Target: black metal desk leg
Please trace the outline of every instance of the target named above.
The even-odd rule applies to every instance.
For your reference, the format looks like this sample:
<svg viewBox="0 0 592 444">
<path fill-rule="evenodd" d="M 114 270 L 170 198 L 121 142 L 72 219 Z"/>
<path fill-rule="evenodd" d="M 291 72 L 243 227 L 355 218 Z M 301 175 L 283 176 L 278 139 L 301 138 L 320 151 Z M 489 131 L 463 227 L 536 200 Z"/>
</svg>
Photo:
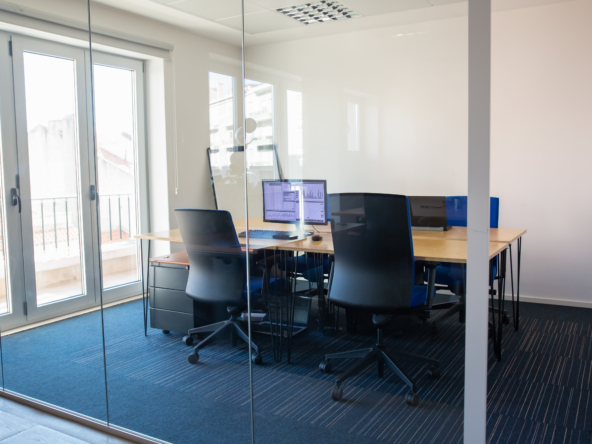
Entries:
<svg viewBox="0 0 592 444">
<path fill-rule="evenodd" d="M 513 261 L 512 244 L 509 245 L 510 253 L 511 284 L 513 317 L 514 330 L 517 331 L 519 330 L 519 301 L 520 287 L 521 265 L 522 238 L 521 237 L 517 239 L 518 260 L 517 265 L 517 278 L 516 297 L 516 301 L 515 299 L 514 284 L 513 265 Z"/>
<path fill-rule="evenodd" d="M 149 307 L 149 285 L 150 265 L 149 260 L 150 256 L 151 242 L 152 241 L 148 240 L 147 262 L 146 281 L 146 298 L 143 297 L 144 311 L 144 324 L 145 336 L 147 336 L 148 317 Z M 144 294 L 144 284 L 143 286 L 143 296 Z"/>
<path fill-rule="evenodd" d="M 144 283 L 145 285 L 144 272 L 144 266 L 143 245 L 143 239 L 139 239 L 140 243 L 141 271 L 141 277 L 142 297 L 143 315 L 144 319 L 145 333 L 145 337 L 146 335 L 146 317 L 145 296 L 145 290 Z"/>
<path fill-rule="evenodd" d="M 517 254 L 518 258 L 517 267 L 517 285 L 516 308 L 516 315 L 514 321 L 514 328 L 517 332 L 519 328 L 519 319 L 520 315 L 519 311 L 520 299 L 520 290 L 521 268 L 521 263 L 522 241 L 522 236 L 517 241 Z"/>
</svg>

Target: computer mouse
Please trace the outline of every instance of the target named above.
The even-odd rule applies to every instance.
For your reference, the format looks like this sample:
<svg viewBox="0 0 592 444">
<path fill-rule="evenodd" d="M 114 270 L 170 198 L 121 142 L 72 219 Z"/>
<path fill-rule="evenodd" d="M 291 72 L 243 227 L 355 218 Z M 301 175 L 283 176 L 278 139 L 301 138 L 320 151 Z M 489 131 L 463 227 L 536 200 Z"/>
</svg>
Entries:
<svg viewBox="0 0 592 444">
<path fill-rule="evenodd" d="M 320 241 L 324 238 L 321 235 L 317 234 L 316 234 L 311 237 L 312 242 L 313 241 Z"/>
</svg>

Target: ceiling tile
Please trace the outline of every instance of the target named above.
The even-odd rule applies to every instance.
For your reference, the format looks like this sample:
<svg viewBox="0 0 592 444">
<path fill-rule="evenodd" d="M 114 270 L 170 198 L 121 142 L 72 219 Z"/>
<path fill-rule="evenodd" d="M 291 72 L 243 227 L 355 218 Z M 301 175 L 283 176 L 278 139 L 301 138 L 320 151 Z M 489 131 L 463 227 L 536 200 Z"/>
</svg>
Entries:
<svg viewBox="0 0 592 444">
<path fill-rule="evenodd" d="M 275 11 L 265 11 L 252 14 L 245 15 L 245 32 L 249 34 L 256 34 L 280 30 L 298 27 L 302 27 L 307 26 L 285 16 Z M 241 17 L 233 17 L 226 19 L 218 20 L 217 23 L 236 29 L 241 30 L 242 24 Z"/>
<path fill-rule="evenodd" d="M 150 0 L 150 1 L 158 3 L 167 5 L 171 3 L 179 2 L 179 0 Z"/>
<path fill-rule="evenodd" d="M 168 6 L 193 15 L 211 20 L 218 20 L 233 17 L 240 17 L 242 10 L 240 0 L 183 0 L 172 3 L 168 3 Z M 247 14 L 265 10 L 266 9 L 249 1 L 245 1 L 245 13 Z"/>
<path fill-rule="evenodd" d="M 305 3 L 305 1 L 299 0 L 250 0 L 254 3 L 270 10 L 275 10 L 280 8 L 293 6 Z"/>
<path fill-rule="evenodd" d="M 353 9 L 364 16 L 369 16 L 385 14 L 401 11 L 431 6 L 429 2 L 425 0 L 344 0 L 340 0 L 341 3 L 350 8 Z"/>
</svg>

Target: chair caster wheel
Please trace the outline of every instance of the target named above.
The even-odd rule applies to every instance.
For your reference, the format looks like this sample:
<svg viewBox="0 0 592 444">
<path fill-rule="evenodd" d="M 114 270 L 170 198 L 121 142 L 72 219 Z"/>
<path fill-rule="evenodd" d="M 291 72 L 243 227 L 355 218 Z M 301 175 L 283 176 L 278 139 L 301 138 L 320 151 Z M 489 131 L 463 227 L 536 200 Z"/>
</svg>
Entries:
<svg viewBox="0 0 592 444">
<path fill-rule="evenodd" d="M 409 392 L 405 397 L 405 402 L 406 400 L 407 404 L 413 407 L 415 407 L 419 405 L 419 396 L 413 392 Z"/>
<path fill-rule="evenodd" d="M 182 340 L 183 343 L 188 346 L 192 346 L 194 344 L 194 340 L 192 336 L 188 335 L 186 336 L 184 336 Z"/>
<path fill-rule="evenodd" d="M 428 370 L 428 374 L 430 378 L 435 379 L 439 379 L 441 374 L 438 366 L 433 366 Z"/>
<path fill-rule="evenodd" d="M 505 313 L 502 317 L 502 321 L 504 325 L 509 325 L 510 323 L 510 319 L 508 315 L 506 314 Z"/>
<path fill-rule="evenodd" d="M 170 334 L 170 331 L 168 330 L 162 330 L 162 333 L 166 335 Z"/>
<path fill-rule="evenodd" d="M 319 368 L 321 371 L 322 372 L 326 374 L 330 374 L 332 370 L 330 361 L 324 361 L 319 364 Z"/>
<path fill-rule="evenodd" d="M 194 364 L 196 364 L 199 360 L 199 354 L 196 352 L 190 355 L 189 355 L 188 359 L 189 363 Z"/>
<path fill-rule="evenodd" d="M 260 355 L 253 355 L 252 358 L 252 362 L 256 365 L 261 365 L 263 362 L 262 356 Z"/>
<path fill-rule="evenodd" d="M 331 396 L 334 401 L 341 401 L 343 396 L 343 391 L 341 387 L 339 386 L 334 386 L 332 390 Z"/>
</svg>

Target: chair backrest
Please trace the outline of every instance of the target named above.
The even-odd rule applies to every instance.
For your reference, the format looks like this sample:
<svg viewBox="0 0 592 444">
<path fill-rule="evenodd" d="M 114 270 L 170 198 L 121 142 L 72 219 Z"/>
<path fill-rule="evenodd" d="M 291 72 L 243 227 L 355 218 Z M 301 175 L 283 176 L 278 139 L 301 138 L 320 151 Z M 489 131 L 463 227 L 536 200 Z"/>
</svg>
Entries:
<svg viewBox="0 0 592 444">
<path fill-rule="evenodd" d="M 243 293 L 246 286 L 246 256 L 241 247 L 229 212 L 221 210 L 189 209 L 174 209 L 184 245 L 188 255 L 190 266 L 186 292 L 191 297 L 199 301 L 215 303 L 236 304 L 241 302 Z"/>
<path fill-rule="evenodd" d="M 367 309 L 376 314 L 386 311 L 410 307 L 414 273 L 414 261 L 408 197 L 399 195 L 360 193 L 329 194 L 331 213 L 331 224 L 334 247 L 334 267 L 330 298 L 332 302 L 341 306 Z"/>
<path fill-rule="evenodd" d="M 448 225 L 466 227 L 467 225 L 467 196 L 446 196 L 446 208 Z M 499 220 L 499 198 L 495 197 L 490 197 L 490 228 L 498 228 Z"/>
</svg>

